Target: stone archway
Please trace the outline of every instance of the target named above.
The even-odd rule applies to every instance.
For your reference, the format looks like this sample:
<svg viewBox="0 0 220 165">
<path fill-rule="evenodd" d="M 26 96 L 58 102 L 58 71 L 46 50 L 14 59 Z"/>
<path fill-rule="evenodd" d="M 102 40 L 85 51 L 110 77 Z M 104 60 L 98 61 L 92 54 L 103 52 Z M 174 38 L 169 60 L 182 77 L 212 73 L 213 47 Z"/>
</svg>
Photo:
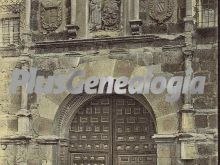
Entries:
<svg viewBox="0 0 220 165">
<path fill-rule="evenodd" d="M 175 165 L 176 156 L 177 158 L 179 156 L 177 151 L 178 145 L 176 135 L 178 132 L 179 126 L 178 113 L 180 105 L 177 103 L 169 103 L 165 101 L 165 97 L 166 93 L 159 95 L 154 95 L 150 93 L 145 95 L 126 95 L 137 101 L 146 108 L 154 121 L 155 125 L 155 134 L 153 137 L 157 145 L 157 163 L 160 164 L 169 165 L 172 161 Z M 60 141 L 59 149 L 55 151 L 56 155 L 53 157 L 57 158 L 57 153 L 61 155 L 58 160 L 54 160 L 60 164 L 68 164 L 70 157 L 65 156 L 69 154 L 69 131 L 70 127 L 75 115 L 82 106 L 87 102 L 97 97 L 97 95 L 91 95 L 81 94 L 79 95 L 66 95 L 58 100 L 56 98 L 56 103 L 58 109 L 54 117 L 54 133 L 59 137 Z M 100 69 L 102 66 L 102 61 L 97 61 L 84 64 L 80 65 L 78 68 L 86 71 L 85 79 L 93 75 L 100 76 L 111 76 L 116 77 L 122 74 L 115 70 L 119 67 L 122 73 L 125 69 L 128 77 L 139 76 L 143 76 L 147 73 L 146 67 L 136 66 L 127 66 L 124 68 L 122 63 L 118 60 L 109 60 L 105 61 L 108 66 L 108 70 L 104 69 Z M 169 74 L 163 73 L 160 68 L 156 66 L 157 74 L 161 74 L 164 76 L 172 76 Z M 129 69 L 129 73 L 127 72 Z"/>
<path fill-rule="evenodd" d="M 133 164 L 143 165 L 147 164 L 156 165 L 156 144 L 152 138 L 152 137 L 156 132 L 156 124 L 155 117 L 149 104 L 143 104 L 139 101 L 143 101 L 140 95 L 133 96 L 125 95 L 88 95 L 84 94 L 84 96 L 78 96 L 83 101 L 81 102 L 75 100 L 72 102 L 78 103 L 77 109 L 75 106 L 65 107 L 73 112 L 67 120 L 68 122 L 62 124 L 67 125 L 66 129 L 60 129 L 62 135 L 64 135 L 69 141 L 68 145 L 60 148 L 60 153 L 66 153 L 58 157 L 60 164 L 69 164 L 73 165 L 78 164 L 92 164 L 115 165 L 135 165 Z M 74 104 L 68 104 L 69 106 Z"/>
</svg>

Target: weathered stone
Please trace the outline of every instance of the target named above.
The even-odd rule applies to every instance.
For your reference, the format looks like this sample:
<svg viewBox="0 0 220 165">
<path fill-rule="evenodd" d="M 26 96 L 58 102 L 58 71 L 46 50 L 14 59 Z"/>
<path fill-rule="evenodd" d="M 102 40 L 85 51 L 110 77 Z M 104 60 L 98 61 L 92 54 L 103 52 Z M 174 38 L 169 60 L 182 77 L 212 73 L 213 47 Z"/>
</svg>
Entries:
<svg viewBox="0 0 220 165">
<path fill-rule="evenodd" d="M 217 156 L 213 156 L 212 158 L 211 156 L 211 164 L 209 165 L 217 165 L 218 163 L 218 157 Z"/>
<path fill-rule="evenodd" d="M 184 70 L 183 67 L 183 63 L 181 64 L 166 64 L 162 65 L 163 70 L 162 68 L 162 70 L 165 72 L 173 73 L 174 72 L 179 72 Z"/>
<path fill-rule="evenodd" d="M 206 115 L 196 115 L 195 118 L 195 122 L 196 128 L 207 128 L 208 126 L 208 119 Z"/>
<path fill-rule="evenodd" d="M 215 151 L 215 145 L 213 144 L 198 144 L 198 153 L 202 155 L 212 155 Z"/>
<path fill-rule="evenodd" d="M 217 128 L 218 121 L 218 117 L 217 114 L 212 115 L 208 116 L 209 128 L 213 129 L 216 128 Z"/>
<path fill-rule="evenodd" d="M 201 65 L 201 69 L 205 71 L 210 71 L 211 72 L 216 70 L 217 69 L 217 65 L 216 61 L 205 61 L 207 62 L 202 62 Z"/>
<path fill-rule="evenodd" d="M 197 164 L 200 165 L 208 165 L 209 163 L 209 159 L 207 158 L 200 158 L 197 160 Z"/>
</svg>

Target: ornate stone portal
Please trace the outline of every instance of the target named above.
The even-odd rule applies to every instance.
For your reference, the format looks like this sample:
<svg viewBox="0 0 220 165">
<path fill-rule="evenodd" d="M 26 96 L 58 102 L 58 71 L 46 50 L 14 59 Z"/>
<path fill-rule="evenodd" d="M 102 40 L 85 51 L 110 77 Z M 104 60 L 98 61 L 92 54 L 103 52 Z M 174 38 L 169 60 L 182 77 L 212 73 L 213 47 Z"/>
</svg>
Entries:
<svg viewBox="0 0 220 165">
<path fill-rule="evenodd" d="M 120 19 L 120 11 L 121 1 L 119 0 L 90 0 L 89 5 L 89 13 L 90 17 L 89 18 L 89 27 L 91 32 L 101 30 L 113 30 L 111 31 L 117 30 L 119 29 Z"/>
<path fill-rule="evenodd" d="M 151 137 L 155 134 L 155 129 L 154 122 L 150 114 L 140 103 L 133 99 L 126 96 L 106 95 L 101 97 L 90 100 L 83 105 L 74 116 L 69 133 L 70 143 L 70 165 L 81 164 L 92 164 L 115 165 L 132 165 L 136 164 L 141 165 L 149 164 L 154 165 L 156 164 L 156 145 Z"/>
</svg>

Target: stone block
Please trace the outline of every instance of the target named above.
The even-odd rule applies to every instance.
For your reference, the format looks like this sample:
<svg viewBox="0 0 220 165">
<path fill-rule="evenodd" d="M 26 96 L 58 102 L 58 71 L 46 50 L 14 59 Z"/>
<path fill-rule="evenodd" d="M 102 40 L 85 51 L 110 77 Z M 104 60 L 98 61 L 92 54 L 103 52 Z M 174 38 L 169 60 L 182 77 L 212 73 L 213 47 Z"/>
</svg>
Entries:
<svg viewBox="0 0 220 165">
<path fill-rule="evenodd" d="M 196 158 L 196 147 L 194 142 L 181 142 L 181 159 L 186 160 L 192 160 Z"/>
<path fill-rule="evenodd" d="M 174 73 L 175 72 L 179 72 L 184 70 L 183 66 L 183 62 L 182 64 L 163 64 L 162 66 L 162 70 L 165 72 Z"/>
<path fill-rule="evenodd" d="M 218 157 L 216 156 L 212 156 L 211 159 L 211 164 L 209 165 L 218 165 Z"/>
<path fill-rule="evenodd" d="M 217 122 L 218 118 L 217 114 L 215 114 L 213 115 L 208 116 L 208 118 L 209 128 L 213 129 L 217 128 L 218 124 L 218 120 Z"/>
<path fill-rule="evenodd" d="M 207 158 L 199 158 L 197 161 L 197 165 L 209 165 L 209 159 Z"/>
<path fill-rule="evenodd" d="M 196 115 L 195 118 L 195 122 L 196 128 L 207 128 L 208 126 L 208 119 L 206 115 Z"/>
<path fill-rule="evenodd" d="M 201 65 L 201 69 L 204 71 L 210 71 L 211 72 L 216 70 L 217 68 L 217 62 L 215 61 L 205 61 L 207 62 L 202 62 Z"/>
<path fill-rule="evenodd" d="M 194 52 L 194 57 L 198 58 L 196 57 L 198 57 L 200 61 L 206 61 L 204 62 L 209 61 L 213 61 L 214 59 L 214 58 L 216 51 L 215 49 L 199 49 Z"/>
<path fill-rule="evenodd" d="M 208 95 L 216 95 L 217 93 L 217 87 L 215 83 L 209 83 L 207 84 L 206 84 L 204 89 L 204 93 Z"/>
<path fill-rule="evenodd" d="M 215 153 L 216 147 L 215 149 L 215 144 L 198 144 L 197 149 L 198 147 L 198 154 L 201 155 L 211 155 Z"/>
</svg>

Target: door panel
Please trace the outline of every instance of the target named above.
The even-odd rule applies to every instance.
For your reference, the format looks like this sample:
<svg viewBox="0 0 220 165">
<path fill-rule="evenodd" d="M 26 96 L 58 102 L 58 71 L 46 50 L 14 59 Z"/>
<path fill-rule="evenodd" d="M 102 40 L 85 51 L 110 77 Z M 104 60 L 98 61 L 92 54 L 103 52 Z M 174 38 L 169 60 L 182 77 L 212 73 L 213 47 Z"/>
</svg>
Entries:
<svg viewBox="0 0 220 165">
<path fill-rule="evenodd" d="M 138 102 L 126 96 L 107 95 L 100 98 L 93 99 L 80 108 L 76 114 L 72 122 L 70 132 L 70 164 L 73 165 L 148 165 L 146 164 L 156 165 L 156 146 L 151 137 L 154 133 L 154 126 L 153 121 L 146 109 Z"/>
</svg>

